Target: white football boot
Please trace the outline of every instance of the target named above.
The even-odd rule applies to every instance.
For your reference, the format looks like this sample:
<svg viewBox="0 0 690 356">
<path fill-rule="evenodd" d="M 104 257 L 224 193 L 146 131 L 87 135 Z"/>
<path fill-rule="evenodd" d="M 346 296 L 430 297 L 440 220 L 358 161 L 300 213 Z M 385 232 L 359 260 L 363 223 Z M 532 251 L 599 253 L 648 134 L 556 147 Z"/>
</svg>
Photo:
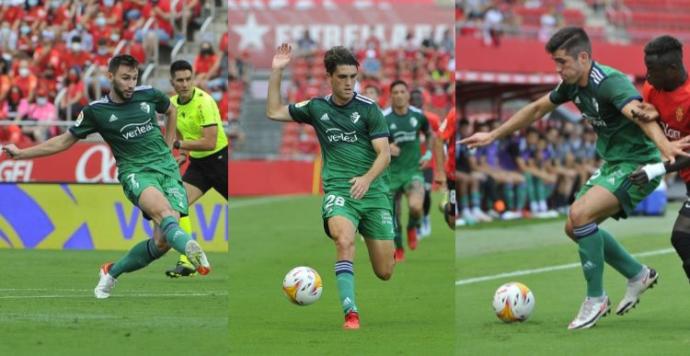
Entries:
<svg viewBox="0 0 690 356">
<path fill-rule="evenodd" d="M 607 296 L 600 298 L 593 298 L 587 297 L 583 303 L 576 317 L 568 326 L 569 330 L 590 328 L 595 325 L 600 318 L 606 315 L 610 312 L 610 302 Z"/>
<path fill-rule="evenodd" d="M 189 260 L 194 266 L 199 274 L 203 275 L 207 275 L 211 271 L 211 267 L 205 254 L 200 245 L 195 240 L 191 240 L 186 243 L 185 249 L 185 253 Z"/>
<path fill-rule="evenodd" d="M 114 263 L 105 263 L 99 270 L 99 274 L 100 278 L 98 283 L 94 290 L 94 294 L 97 299 L 105 299 L 109 297 L 114 286 L 117 280 L 110 275 L 109 272 L 113 264 Z"/>
<path fill-rule="evenodd" d="M 643 265 L 643 277 L 635 281 L 628 281 L 627 287 L 625 295 L 617 307 L 616 312 L 617 315 L 622 315 L 634 308 L 639 302 L 639 298 L 642 293 L 648 289 L 651 288 L 657 283 L 659 275 L 654 269 Z"/>
</svg>

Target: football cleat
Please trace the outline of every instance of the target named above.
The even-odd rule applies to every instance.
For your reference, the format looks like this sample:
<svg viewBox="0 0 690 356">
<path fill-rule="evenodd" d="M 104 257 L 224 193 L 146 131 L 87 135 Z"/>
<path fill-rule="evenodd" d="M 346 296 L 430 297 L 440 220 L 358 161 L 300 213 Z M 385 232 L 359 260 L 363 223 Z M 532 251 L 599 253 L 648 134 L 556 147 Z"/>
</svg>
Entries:
<svg viewBox="0 0 690 356">
<path fill-rule="evenodd" d="M 104 263 L 99 270 L 99 274 L 100 278 L 98 283 L 94 290 L 94 294 L 97 299 L 105 299 L 109 297 L 111 293 L 113 287 L 117 281 L 117 280 L 110 275 L 109 272 L 112 267 L 113 263 Z"/>
<path fill-rule="evenodd" d="M 618 305 L 616 311 L 616 315 L 623 315 L 635 307 L 639 302 L 640 295 L 648 289 L 653 287 L 657 282 L 659 275 L 655 270 L 646 266 L 643 266 L 644 271 L 644 275 L 641 279 L 632 282 L 628 282 L 626 292 L 624 297 Z"/>
</svg>

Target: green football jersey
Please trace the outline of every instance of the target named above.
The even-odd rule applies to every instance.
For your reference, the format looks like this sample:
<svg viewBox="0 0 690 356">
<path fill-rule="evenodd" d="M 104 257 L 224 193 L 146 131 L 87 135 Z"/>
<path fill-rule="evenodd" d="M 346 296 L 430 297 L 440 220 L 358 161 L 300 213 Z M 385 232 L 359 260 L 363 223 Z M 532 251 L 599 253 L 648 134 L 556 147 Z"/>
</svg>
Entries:
<svg viewBox="0 0 690 356">
<path fill-rule="evenodd" d="M 325 192 L 329 193 L 334 192 L 349 195 L 351 185 L 350 180 L 355 177 L 364 175 L 371 167 L 376 157 L 376 153 L 371 141 L 377 138 L 388 137 L 389 133 L 384 117 L 376 104 L 368 98 L 355 93 L 351 101 L 341 107 L 332 102 L 331 96 L 320 97 L 294 104 L 289 105 L 290 116 L 297 122 L 309 124 L 314 127 L 320 144 L 323 158 L 322 178 Z M 387 174 L 385 169 L 371 184 L 366 196 L 387 195 L 389 190 Z"/>
<path fill-rule="evenodd" d="M 99 133 L 112 150 L 118 169 L 118 178 L 131 173 L 137 173 L 143 171 L 155 171 L 174 178 L 180 178 L 179 169 L 169 148 L 166 144 L 157 120 L 156 113 L 164 113 L 168 110 L 170 102 L 165 94 L 149 86 L 140 86 L 135 88 L 131 99 L 123 103 L 112 102 L 108 96 L 90 103 L 81 111 L 74 126 L 69 129 L 74 136 L 81 139 L 92 133 Z"/>
<path fill-rule="evenodd" d="M 555 104 L 561 104 L 572 100 L 581 112 L 584 118 L 590 122 L 598 136 L 596 146 L 598 154 L 605 160 L 609 162 L 631 162 L 642 163 L 660 161 L 660 155 L 655 145 L 644 133 L 637 124 L 626 118 L 621 112 L 622 108 L 631 101 L 636 99 L 642 101 L 641 97 L 633 85 L 624 74 L 610 67 L 593 62 L 587 86 L 582 88 L 576 84 L 570 84 L 560 83 L 550 94 L 550 100 Z"/>
<path fill-rule="evenodd" d="M 407 112 L 403 115 L 399 115 L 391 108 L 386 109 L 384 113 L 390 132 L 390 136 L 395 144 L 400 148 L 400 154 L 397 156 L 393 156 L 390 165 L 390 172 L 393 177 L 407 177 L 419 172 L 421 172 L 419 162 L 421 158 L 420 137 L 419 133 L 423 132 L 427 138 L 430 137 L 428 120 L 420 109 L 409 105 Z"/>
</svg>

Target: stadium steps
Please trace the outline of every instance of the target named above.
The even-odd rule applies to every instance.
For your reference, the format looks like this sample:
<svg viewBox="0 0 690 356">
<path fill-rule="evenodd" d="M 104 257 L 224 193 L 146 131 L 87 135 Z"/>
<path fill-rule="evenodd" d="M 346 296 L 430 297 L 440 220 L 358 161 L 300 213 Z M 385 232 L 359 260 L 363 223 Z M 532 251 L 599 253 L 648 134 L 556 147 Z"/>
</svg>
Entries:
<svg viewBox="0 0 690 356">
<path fill-rule="evenodd" d="M 266 158 L 277 158 L 282 140 L 283 130 L 283 124 L 266 119 L 265 106 L 266 104 L 265 93 L 269 75 L 269 71 L 255 71 L 252 75 L 250 81 L 250 89 L 246 91 L 243 101 L 239 121 L 241 130 L 245 135 L 243 142 L 237 145 L 233 155 L 233 159 Z M 258 99 L 254 94 L 263 95 Z"/>
</svg>

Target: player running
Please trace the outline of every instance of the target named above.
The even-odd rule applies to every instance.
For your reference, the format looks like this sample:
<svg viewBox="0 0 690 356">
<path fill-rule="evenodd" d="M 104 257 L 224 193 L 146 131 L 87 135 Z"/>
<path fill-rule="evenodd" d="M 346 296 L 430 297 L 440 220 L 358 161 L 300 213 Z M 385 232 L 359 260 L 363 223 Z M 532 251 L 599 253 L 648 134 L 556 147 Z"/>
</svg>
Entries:
<svg viewBox="0 0 690 356">
<path fill-rule="evenodd" d="M 181 140 L 176 140 L 173 145 L 183 153 L 181 160 L 189 156 L 190 164 L 182 178 L 188 201 L 190 206 L 204 195 L 211 187 L 228 200 L 228 140 L 223 128 L 222 122 L 217 103 L 208 93 L 194 86 L 193 67 L 188 61 L 179 60 L 172 63 L 170 69 L 171 83 L 177 95 L 170 99 L 177 111 L 177 133 Z M 195 274 L 195 268 L 185 255 L 181 254 L 176 266 L 166 271 L 166 275 L 173 278 Z M 191 234 L 190 218 L 186 217 L 181 219 L 180 224 L 187 233 Z"/>
<path fill-rule="evenodd" d="M 106 263 L 99 270 L 100 279 L 94 291 L 96 298 L 108 298 L 120 274 L 139 270 L 162 256 L 171 248 L 186 255 L 199 273 L 203 275 L 210 273 L 210 265 L 199 244 L 180 228 L 178 222 L 180 215 L 187 215 L 188 207 L 187 199 L 177 165 L 171 153 L 171 148 L 175 135 L 176 113 L 168 98 L 161 92 L 149 86 L 136 86 L 138 75 L 138 61 L 129 55 L 120 55 L 112 58 L 108 68 L 112 91 L 102 99 L 92 102 L 81 111 L 74 125 L 69 131 L 42 143 L 25 149 L 19 149 L 12 144 L 3 148 L 13 159 L 25 159 L 50 155 L 66 150 L 79 140 L 93 133 L 99 133 L 110 147 L 116 160 L 119 180 L 128 199 L 143 212 L 144 217 L 155 222 L 153 238 L 138 243 L 124 256 L 114 263 Z M 156 113 L 167 114 L 166 133 L 164 138 L 158 125 Z"/>
<path fill-rule="evenodd" d="M 295 104 L 283 105 L 280 88 L 283 71 L 291 60 L 292 48 L 283 42 L 278 48 L 272 62 L 272 70 L 269 81 L 266 115 L 273 120 L 286 122 L 291 121 L 313 125 L 321 146 L 323 161 L 322 177 L 325 195 L 322 206 L 322 216 L 326 233 L 335 243 L 337 255 L 335 270 L 340 300 L 345 316 L 344 329 L 358 329 L 360 325 L 358 309 L 355 302 L 353 261 L 355 250 L 355 235 L 358 230 L 364 237 L 373 269 L 378 279 L 387 280 L 391 278 L 394 268 L 393 221 L 386 169 L 390 161 L 389 134 L 387 125 L 376 103 L 354 91 L 359 63 L 349 50 L 343 47 L 333 47 L 325 53 L 324 62 L 332 94 L 324 97 L 317 97 Z"/>
<path fill-rule="evenodd" d="M 647 70 L 646 81 L 643 87 L 643 95 L 645 102 L 642 107 L 653 105 L 658 112 L 662 127 L 667 138 L 671 140 L 677 140 L 683 137 L 690 137 L 690 81 L 683 63 L 681 42 L 670 36 L 662 36 L 654 39 L 645 46 L 645 63 Z M 671 236 L 671 242 L 682 262 L 683 270 L 690 281 L 690 205 L 687 201 L 681 208 L 674 224 Z M 680 175 L 686 185 L 687 194 L 690 200 L 690 159 L 680 156 L 675 163 L 667 162 L 646 165 L 635 171 L 630 177 L 635 184 L 642 184 L 662 176 L 667 172 L 680 171 Z M 658 117 L 648 117 L 641 115 L 646 120 L 655 121 Z"/>
<path fill-rule="evenodd" d="M 597 226 L 609 217 L 625 218 L 643 198 L 653 191 L 660 182 L 659 177 L 642 186 L 633 185 L 627 177 L 640 164 L 660 162 L 659 152 L 654 146 L 655 142 L 664 156 L 672 158 L 683 154 L 681 145 L 668 142 L 657 124 L 637 121 L 633 114 L 638 108 L 641 98 L 630 81 L 621 72 L 592 60 L 590 40 L 583 29 L 575 27 L 566 27 L 555 33 L 546 44 L 546 48 L 554 61 L 562 82 L 551 92 L 520 110 L 501 126 L 488 133 L 478 133 L 460 142 L 471 147 L 483 146 L 526 126 L 555 109 L 559 105 L 572 100 L 597 132 L 597 151 L 605 162 L 583 186 L 571 207 L 565 229 L 567 235 L 577 242 L 587 287 L 586 298 L 574 320 L 569 324 L 568 329 L 590 328 L 610 310 L 608 297 L 603 290 L 603 275 L 604 261 L 628 279 L 627 290 L 616 311 L 619 316 L 630 310 L 639 300 L 640 295 L 657 281 L 658 275 L 655 270 L 641 264 L 624 249 L 609 233 Z"/>
<path fill-rule="evenodd" d="M 435 144 L 435 136 L 431 134 L 431 129 L 427 119 L 420 109 L 409 105 L 410 95 L 407 83 L 401 80 L 392 81 L 390 86 L 391 98 L 391 107 L 384 111 L 392 142 L 390 146 L 392 157 L 389 170 L 391 179 L 390 191 L 394 204 L 394 212 L 396 221 L 395 244 L 395 261 L 404 261 L 404 255 L 400 216 L 402 195 L 406 196 L 408 204 L 407 242 L 410 249 L 414 250 L 417 246 L 417 229 L 420 225 L 423 214 L 424 192 L 424 180 L 422 168 L 428 165 L 432 155 L 432 149 Z M 425 155 L 421 156 L 420 141 L 420 132 L 425 136 L 427 149 Z"/>
</svg>

